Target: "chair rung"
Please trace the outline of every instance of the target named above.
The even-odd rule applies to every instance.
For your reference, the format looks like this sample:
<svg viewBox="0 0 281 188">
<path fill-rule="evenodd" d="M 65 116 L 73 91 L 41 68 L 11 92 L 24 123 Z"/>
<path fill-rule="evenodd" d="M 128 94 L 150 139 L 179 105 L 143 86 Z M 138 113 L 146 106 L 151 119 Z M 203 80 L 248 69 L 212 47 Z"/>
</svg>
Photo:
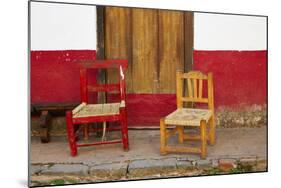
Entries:
<svg viewBox="0 0 281 188">
<path fill-rule="evenodd" d="M 115 91 L 119 91 L 120 87 L 119 84 L 99 84 L 101 85 L 89 86 L 88 87 L 88 91 L 91 92 L 108 92 Z"/>
<path fill-rule="evenodd" d="M 184 73 L 181 77 L 181 79 L 206 79 L 204 80 L 208 79 L 208 76 L 204 75 L 201 73 L 194 71 L 193 70 L 191 74 L 191 72 L 187 73 Z"/>
<path fill-rule="evenodd" d="M 111 140 L 113 141 L 108 141 L 98 142 L 87 144 L 77 144 L 77 147 L 84 147 L 98 145 L 107 144 L 111 144 L 122 143 L 122 141 L 120 140 Z"/>
<path fill-rule="evenodd" d="M 198 135 L 183 135 L 183 139 L 186 140 L 199 140 L 202 138 Z"/>
<path fill-rule="evenodd" d="M 123 128 L 119 126 L 117 127 L 106 127 L 106 131 L 119 131 Z M 91 127 L 90 130 L 93 131 L 101 131 L 104 129 L 102 128 L 95 128 Z"/>
<path fill-rule="evenodd" d="M 121 117 L 118 113 L 117 115 L 103 116 L 99 116 L 85 117 L 73 118 L 73 124 L 82 124 L 92 122 L 105 122 L 105 121 L 107 122 L 120 121 Z"/>
<path fill-rule="evenodd" d="M 177 147 L 166 146 L 165 149 L 166 152 L 182 153 L 201 153 L 201 149 L 200 148 L 190 147 L 181 147 L 177 146 Z"/>
<path fill-rule="evenodd" d="M 186 97 L 182 97 L 182 101 L 187 102 L 197 102 L 201 103 L 199 102 L 204 103 L 208 103 L 208 99 L 206 98 L 198 98 Z"/>
<path fill-rule="evenodd" d="M 183 135 L 183 139 L 186 140 L 196 140 L 200 141 L 201 140 L 201 136 L 199 135 L 185 135 L 187 134 Z M 207 142 L 209 139 L 207 136 L 206 138 Z"/>
</svg>

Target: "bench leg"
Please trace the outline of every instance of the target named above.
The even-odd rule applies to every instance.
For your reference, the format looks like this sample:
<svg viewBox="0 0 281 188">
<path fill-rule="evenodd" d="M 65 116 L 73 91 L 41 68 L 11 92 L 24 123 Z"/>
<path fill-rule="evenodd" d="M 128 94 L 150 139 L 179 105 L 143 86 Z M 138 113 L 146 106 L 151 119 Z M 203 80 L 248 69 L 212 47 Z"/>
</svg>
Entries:
<svg viewBox="0 0 281 188">
<path fill-rule="evenodd" d="M 160 151 L 161 155 L 165 155 L 167 153 L 166 150 L 166 126 L 164 120 L 164 118 L 161 118 L 160 121 Z"/>
<path fill-rule="evenodd" d="M 200 129 L 201 145 L 201 158 L 204 159 L 206 158 L 206 149 L 207 141 L 206 137 L 207 139 L 206 134 L 206 122 L 205 120 L 201 120 L 200 125 Z"/>
<path fill-rule="evenodd" d="M 75 135 L 73 122 L 72 121 L 72 111 L 67 111 L 66 114 L 67 129 L 69 145 L 71 154 L 71 156 L 76 156 L 77 154 L 77 148 Z"/>
<path fill-rule="evenodd" d="M 86 139 L 86 142 L 89 138 L 89 125 L 88 124 L 84 124 L 83 127 L 83 135 L 85 141 Z"/>
<path fill-rule="evenodd" d="M 41 112 L 40 119 L 40 135 L 41 143 L 48 143 L 50 141 L 49 128 L 51 121 L 51 117 L 50 113 L 46 110 L 45 110 Z"/>
</svg>

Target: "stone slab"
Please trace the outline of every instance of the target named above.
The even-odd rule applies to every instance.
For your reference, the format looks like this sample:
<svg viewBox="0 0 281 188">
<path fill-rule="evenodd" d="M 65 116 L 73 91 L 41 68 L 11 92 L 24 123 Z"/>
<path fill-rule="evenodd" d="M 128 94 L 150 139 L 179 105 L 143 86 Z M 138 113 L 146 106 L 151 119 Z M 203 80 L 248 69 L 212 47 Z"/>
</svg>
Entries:
<svg viewBox="0 0 281 188">
<path fill-rule="evenodd" d="M 170 171 L 175 171 L 177 167 L 176 164 L 177 163 L 176 158 L 168 158 L 164 159 L 150 159 L 136 160 L 129 163 L 128 171 L 128 175 L 132 177 L 142 177 L 151 175 L 160 174 L 164 172 L 166 173 Z"/>
<path fill-rule="evenodd" d="M 126 177 L 128 165 L 129 164 L 125 162 L 121 162 L 119 163 L 112 163 L 97 165 L 90 167 L 89 174 L 90 172 L 90 175 L 95 177 L 104 179 L 105 178 L 111 178 L 109 179 L 114 180 L 121 179 L 122 177 Z"/>
<path fill-rule="evenodd" d="M 194 169 L 195 166 L 193 165 L 191 161 L 177 160 L 177 163 L 176 164 L 178 169 L 183 169 L 187 170 Z"/>
<path fill-rule="evenodd" d="M 203 160 L 197 160 L 196 163 L 197 168 L 208 168 L 212 167 L 212 161 L 207 159 Z"/>
<path fill-rule="evenodd" d="M 39 173 L 44 170 L 48 169 L 48 165 L 31 165 L 29 169 L 30 175 L 38 174 Z"/>
<path fill-rule="evenodd" d="M 88 175 L 89 171 L 89 167 L 85 165 L 77 164 L 56 164 L 46 169 L 41 171 L 41 174 L 46 175 L 57 175 L 61 174 L 70 175 L 80 175 L 84 176 Z"/>
</svg>

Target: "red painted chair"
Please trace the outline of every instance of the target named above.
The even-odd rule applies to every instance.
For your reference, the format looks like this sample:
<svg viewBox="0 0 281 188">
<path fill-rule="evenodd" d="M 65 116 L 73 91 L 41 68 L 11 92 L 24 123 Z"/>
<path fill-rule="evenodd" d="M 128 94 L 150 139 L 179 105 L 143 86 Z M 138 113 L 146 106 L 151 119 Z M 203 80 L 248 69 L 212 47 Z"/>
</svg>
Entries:
<svg viewBox="0 0 281 188">
<path fill-rule="evenodd" d="M 123 143 L 123 149 L 128 150 L 129 146 L 128 139 L 127 118 L 125 96 L 125 77 L 124 72 L 127 68 L 128 64 L 127 60 L 102 60 L 98 61 L 94 61 L 85 63 L 81 63 L 80 74 L 81 96 L 82 103 L 73 110 L 66 112 L 67 130 L 70 149 L 72 157 L 77 155 L 77 147 L 94 146 L 92 145 L 110 144 Z M 78 144 L 76 141 L 77 132 L 75 131 L 77 126 L 82 124 L 86 124 L 96 122 L 115 122 L 119 120 L 121 127 L 122 139 L 119 140 L 103 141 L 86 144 Z M 115 68 L 119 70 L 119 84 L 101 84 L 95 83 L 92 85 L 88 84 L 88 72 L 92 69 L 98 70 L 101 69 L 111 69 Z M 114 91 L 119 91 L 120 95 L 120 102 L 116 103 L 94 104 L 88 104 L 89 98 L 88 96 L 89 92 L 111 92 Z M 111 130 L 117 130 L 112 128 Z"/>
</svg>

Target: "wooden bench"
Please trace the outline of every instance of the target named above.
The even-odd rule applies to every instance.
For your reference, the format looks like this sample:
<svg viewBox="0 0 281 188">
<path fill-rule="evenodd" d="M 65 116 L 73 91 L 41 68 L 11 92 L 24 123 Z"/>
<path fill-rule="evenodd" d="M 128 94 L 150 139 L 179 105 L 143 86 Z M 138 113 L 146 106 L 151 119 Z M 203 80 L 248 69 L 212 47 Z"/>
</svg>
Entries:
<svg viewBox="0 0 281 188">
<path fill-rule="evenodd" d="M 40 130 L 40 135 L 41 143 L 47 143 L 50 141 L 50 137 L 49 130 L 52 120 L 52 117 L 57 116 L 65 116 L 65 112 L 68 110 L 71 110 L 76 107 L 79 103 L 55 103 L 57 104 L 52 103 L 48 104 L 31 104 L 31 115 L 34 116 L 39 116 L 40 118 L 39 122 Z"/>
</svg>

